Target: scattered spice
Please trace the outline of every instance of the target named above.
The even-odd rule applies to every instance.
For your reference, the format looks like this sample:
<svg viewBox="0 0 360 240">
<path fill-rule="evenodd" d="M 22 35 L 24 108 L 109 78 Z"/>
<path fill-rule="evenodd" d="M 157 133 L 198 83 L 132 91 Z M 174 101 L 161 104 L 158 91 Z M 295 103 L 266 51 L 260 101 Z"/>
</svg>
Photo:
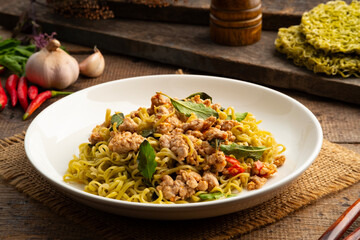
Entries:
<svg viewBox="0 0 360 240">
<path fill-rule="evenodd" d="M 36 109 L 40 107 L 42 103 L 43 103 L 48 99 L 61 95 L 68 95 L 72 93 L 73 92 L 64 92 L 49 90 L 47 90 L 37 95 L 35 99 L 31 102 L 23 116 L 23 120 L 26 120 Z"/>
<path fill-rule="evenodd" d="M 11 106 L 14 107 L 16 106 L 18 100 L 17 89 L 18 84 L 19 80 L 19 77 L 15 74 L 13 74 L 8 77 L 5 85 L 5 89 L 6 89 L 10 96 L 11 102 Z"/>
<path fill-rule="evenodd" d="M 21 105 L 25 112 L 27 110 L 28 106 L 28 93 L 27 95 L 28 90 L 27 81 L 26 77 L 20 77 L 19 82 L 17 89 L 17 93 L 20 105 Z"/>
<path fill-rule="evenodd" d="M 50 5 L 56 13 L 68 17 L 83 18 L 91 20 L 96 20 L 114 18 L 114 14 L 112 10 L 110 10 L 105 0 L 47 0 L 48 5 Z"/>
</svg>

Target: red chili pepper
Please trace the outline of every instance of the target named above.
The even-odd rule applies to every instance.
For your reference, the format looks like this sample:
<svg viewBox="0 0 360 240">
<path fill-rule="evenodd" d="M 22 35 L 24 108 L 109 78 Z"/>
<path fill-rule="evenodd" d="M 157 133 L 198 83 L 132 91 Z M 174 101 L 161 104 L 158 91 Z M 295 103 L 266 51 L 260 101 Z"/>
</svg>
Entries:
<svg viewBox="0 0 360 240">
<path fill-rule="evenodd" d="M 6 94 L 4 89 L 1 84 L 1 80 L 0 82 L 0 108 L 1 110 L 4 109 L 8 101 L 8 98 Z"/>
<path fill-rule="evenodd" d="M 73 92 L 62 92 L 50 90 L 47 90 L 37 95 L 35 99 L 31 102 L 23 116 L 23 120 L 26 120 L 42 103 L 46 101 L 46 100 L 59 95 L 68 95 L 72 93 Z"/>
<path fill-rule="evenodd" d="M 13 74 L 9 76 L 6 82 L 5 87 L 9 94 L 10 94 L 11 102 L 12 107 L 15 107 L 17 103 L 18 99 L 17 90 L 18 83 L 19 81 L 19 77 L 15 74 Z"/>
<path fill-rule="evenodd" d="M 5 67 L 1 65 L 0 66 L 0 74 L 1 74 L 5 71 Z"/>
<path fill-rule="evenodd" d="M 264 163 L 258 160 L 259 161 L 255 161 L 254 164 L 255 168 L 260 171 L 264 166 Z"/>
<path fill-rule="evenodd" d="M 35 99 L 38 94 L 38 87 L 34 85 L 31 85 L 28 89 L 28 96 L 30 100 L 31 100 Z"/>
<path fill-rule="evenodd" d="M 227 169 L 232 176 L 236 176 L 237 174 L 245 172 L 245 169 L 242 167 L 237 159 L 227 156 L 225 156 L 226 160 L 231 164 L 232 164 L 232 166 L 228 168 Z"/>
<path fill-rule="evenodd" d="M 24 110 L 25 112 L 27 109 L 29 104 L 28 103 L 28 98 L 27 94 L 28 90 L 27 81 L 26 77 L 21 77 L 19 80 L 18 88 L 17 89 L 17 93 L 20 104 Z"/>
</svg>

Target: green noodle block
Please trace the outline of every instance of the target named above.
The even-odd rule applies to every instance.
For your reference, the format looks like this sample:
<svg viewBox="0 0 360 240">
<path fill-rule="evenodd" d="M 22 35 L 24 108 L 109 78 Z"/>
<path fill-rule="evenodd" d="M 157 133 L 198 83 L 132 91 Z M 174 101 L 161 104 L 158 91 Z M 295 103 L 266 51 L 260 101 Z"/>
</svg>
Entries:
<svg viewBox="0 0 360 240">
<path fill-rule="evenodd" d="M 317 49 L 321 49 L 326 52 L 336 53 L 340 52 L 345 53 L 355 53 L 360 54 L 360 2 L 354 1 L 349 5 L 342 1 L 329 1 L 328 3 L 319 5 L 310 11 L 303 14 L 300 26 L 302 32 L 306 37 L 307 42 L 314 46 Z"/>
<path fill-rule="evenodd" d="M 275 42 L 276 49 L 280 52 L 286 54 L 288 58 L 293 59 L 294 64 L 300 66 L 304 66 L 315 73 L 324 73 L 328 75 L 335 75 L 340 74 L 343 78 L 353 76 L 360 77 L 360 55 L 354 54 L 347 54 L 341 53 L 327 54 L 323 51 L 315 49 L 313 46 L 306 42 L 305 36 L 300 32 L 300 26 L 296 25 L 288 28 L 279 28 L 278 36 Z"/>
</svg>

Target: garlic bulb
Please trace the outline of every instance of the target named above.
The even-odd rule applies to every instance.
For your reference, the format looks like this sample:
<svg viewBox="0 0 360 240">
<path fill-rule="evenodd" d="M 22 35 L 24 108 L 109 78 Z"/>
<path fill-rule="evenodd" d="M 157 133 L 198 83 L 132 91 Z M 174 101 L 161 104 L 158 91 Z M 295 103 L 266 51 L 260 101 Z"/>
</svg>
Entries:
<svg viewBox="0 0 360 240">
<path fill-rule="evenodd" d="M 89 56 L 79 64 L 80 73 L 86 76 L 91 77 L 96 77 L 100 76 L 103 72 L 105 67 L 105 60 L 103 56 L 99 50 L 95 47 L 94 48 L 94 53 Z"/>
<path fill-rule="evenodd" d="M 39 51 L 30 56 L 26 64 L 25 70 L 27 78 L 31 82 L 40 86 L 44 88 L 51 89 L 49 88 L 62 89 L 66 88 L 77 80 L 79 75 L 79 69 L 77 60 L 64 51 L 60 47 L 60 43 L 57 39 L 53 39 L 49 41 L 47 46 Z"/>
</svg>

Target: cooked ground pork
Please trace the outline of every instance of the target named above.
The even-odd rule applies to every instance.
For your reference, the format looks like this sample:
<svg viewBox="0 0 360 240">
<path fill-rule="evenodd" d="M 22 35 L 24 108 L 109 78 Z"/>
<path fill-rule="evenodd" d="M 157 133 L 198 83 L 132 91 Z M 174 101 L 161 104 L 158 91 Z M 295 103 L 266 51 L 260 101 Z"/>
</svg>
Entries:
<svg viewBox="0 0 360 240">
<path fill-rule="evenodd" d="M 101 125 L 97 125 L 92 131 L 91 135 L 88 140 L 89 140 L 89 142 L 93 145 L 94 145 L 99 142 L 101 141 L 105 141 L 106 140 L 104 134 L 101 133 L 102 126 Z"/>
<path fill-rule="evenodd" d="M 139 149 L 140 145 L 144 140 L 144 137 L 141 136 L 136 133 L 126 132 L 112 132 L 110 133 L 111 137 L 108 146 L 111 151 L 119 153 L 127 153 L 131 151 L 136 151 Z"/>
<path fill-rule="evenodd" d="M 220 139 L 224 140 L 228 139 L 229 134 L 228 133 L 217 128 L 211 127 L 203 133 L 203 139 L 209 141 L 211 141 L 213 139 Z"/>
<path fill-rule="evenodd" d="M 172 201 L 176 201 L 180 199 L 184 200 L 190 197 L 197 191 L 211 191 L 215 186 L 219 186 L 218 181 L 213 173 L 207 172 L 204 173 L 203 177 L 199 174 L 193 171 L 187 170 L 180 170 L 177 174 L 175 181 L 168 175 L 164 175 L 162 178 L 162 182 L 157 186 L 157 190 L 162 192 L 165 199 Z"/>
<path fill-rule="evenodd" d="M 168 108 L 165 106 L 161 106 L 157 109 L 156 116 L 156 122 L 161 121 L 158 125 L 155 130 L 155 132 L 163 134 L 170 134 L 170 132 L 176 128 L 180 127 L 182 124 L 181 120 L 179 119 L 178 118 L 176 114 L 170 115 L 170 116 L 168 115 L 174 111 L 176 111 L 172 108 Z M 165 120 L 162 118 L 166 117 L 166 119 Z"/>
<path fill-rule="evenodd" d="M 241 124 L 237 121 L 231 120 L 225 120 L 221 121 L 219 125 L 220 125 L 220 129 L 224 131 L 229 131 L 235 126 L 239 125 Z"/>
<path fill-rule="evenodd" d="M 160 137 L 159 142 L 161 148 L 167 148 L 174 152 L 177 157 L 178 157 L 177 161 L 182 161 L 188 156 L 189 152 L 189 146 L 182 135 L 182 133 L 178 131 L 173 131 L 172 134 L 165 134 Z"/>
<path fill-rule="evenodd" d="M 267 181 L 267 178 L 257 176 L 256 174 L 255 176 L 251 176 L 249 179 L 249 181 L 247 185 L 247 190 L 252 190 L 261 188 Z"/>
<path fill-rule="evenodd" d="M 217 151 L 209 156 L 208 154 L 206 157 L 207 165 L 205 170 L 213 168 L 216 172 L 222 172 L 227 164 L 224 152 L 220 151 Z"/>
<path fill-rule="evenodd" d="M 127 117 L 125 117 L 122 124 L 119 125 L 118 128 L 119 131 L 126 131 L 133 132 L 131 133 L 137 132 L 138 128 L 138 124 L 131 118 Z"/>
<path fill-rule="evenodd" d="M 216 117 L 212 116 L 204 120 L 202 119 L 196 119 L 188 123 L 183 124 L 182 129 L 183 127 L 184 131 L 191 130 L 200 131 L 204 131 L 210 128 L 216 121 L 217 120 Z"/>
<path fill-rule="evenodd" d="M 286 159 L 287 158 L 283 155 L 282 155 L 275 157 L 275 158 L 273 163 L 278 167 L 282 166 L 284 163 Z"/>
</svg>

